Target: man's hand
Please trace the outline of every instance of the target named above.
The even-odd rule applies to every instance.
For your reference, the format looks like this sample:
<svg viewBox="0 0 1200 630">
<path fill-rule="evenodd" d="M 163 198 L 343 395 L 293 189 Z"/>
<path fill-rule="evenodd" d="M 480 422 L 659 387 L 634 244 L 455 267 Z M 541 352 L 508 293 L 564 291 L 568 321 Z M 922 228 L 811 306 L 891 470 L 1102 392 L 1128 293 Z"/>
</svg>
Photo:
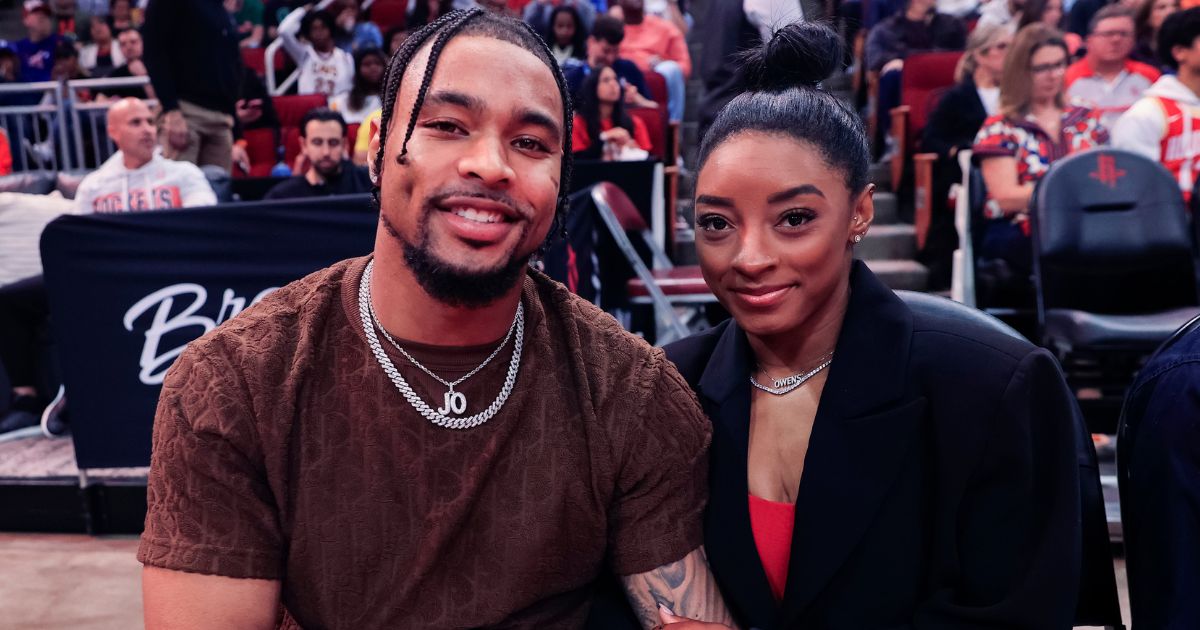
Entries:
<svg viewBox="0 0 1200 630">
<path fill-rule="evenodd" d="M 146 67 L 141 59 L 137 59 L 129 62 L 128 67 L 131 74 L 135 76 L 147 76 L 148 74 Z"/>
<path fill-rule="evenodd" d="M 633 84 L 626 84 L 624 87 L 624 100 L 626 104 L 633 107 L 650 108 L 658 109 L 658 103 L 650 99 L 644 98 Z"/>
<path fill-rule="evenodd" d="M 237 118 L 243 125 L 255 122 L 263 116 L 262 108 L 262 99 L 253 99 L 249 100 L 243 99 L 239 99 L 235 104 Z"/>
<path fill-rule="evenodd" d="M 894 71 L 902 71 L 904 63 L 904 59 L 893 59 L 887 63 L 881 68 L 880 73 L 882 75 Z"/>
<path fill-rule="evenodd" d="M 236 143 L 232 146 L 231 153 L 232 163 L 240 168 L 244 173 L 248 174 L 250 169 L 250 161 L 247 150 L 241 145 Z"/>
<path fill-rule="evenodd" d="M 660 606 L 659 609 L 659 618 L 662 626 L 672 626 L 671 630 L 729 630 L 730 626 L 718 623 L 713 623 L 693 620 L 677 616 L 669 610 Z"/>
<path fill-rule="evenodd" d="M 189 131 L 187 122 L 180 110 L 173 110 L 164 114 L 163 126 L 168 144 L 173 148 L 181 151 L 187 148 L 189 144 Z"/>
<path fill-rule="evenodd" d="M 732 615 L 727 608 L 708 565 L 704 547 L 698 547 L 680 560 L 643 573 L 621 577 L 626 593 L 635 613 L 645 629 L 666 623 L 660 609 L 664 607 L 685 617 L 679 617 L 671 611 L 671 618 L 687 623 L 697 623 L 690 619 L 701 619 L 718 625 L 681 626 L 680 630 L 685 630 L 692 627 L 707 628 L 735 627 Z"/>
</svg>

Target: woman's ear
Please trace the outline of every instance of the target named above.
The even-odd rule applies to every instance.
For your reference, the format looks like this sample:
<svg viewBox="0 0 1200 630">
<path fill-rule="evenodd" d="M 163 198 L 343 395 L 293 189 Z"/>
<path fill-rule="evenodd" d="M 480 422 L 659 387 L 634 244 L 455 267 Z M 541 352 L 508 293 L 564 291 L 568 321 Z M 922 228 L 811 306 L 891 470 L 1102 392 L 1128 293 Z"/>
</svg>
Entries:
<svg viewBox="0 0 1200 630">
<path fill-rule="evenodd" d="M 853 201 L 854 207 L 849 229 L 848 239 L 852 243 L 858 243 L 864 238 L 874 218 L 874 209 L 873 196 L 875 189 L 875 184 L 868 184 L 864 189 Z"/>
</svg>

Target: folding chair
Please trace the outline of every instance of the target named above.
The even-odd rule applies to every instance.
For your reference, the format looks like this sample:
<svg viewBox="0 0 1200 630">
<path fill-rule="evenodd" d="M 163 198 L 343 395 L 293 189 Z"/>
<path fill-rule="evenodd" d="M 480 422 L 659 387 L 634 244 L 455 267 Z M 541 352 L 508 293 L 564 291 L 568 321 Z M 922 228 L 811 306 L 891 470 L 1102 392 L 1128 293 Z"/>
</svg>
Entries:
<svg viewBox="0 0 1200 630">
<path fill-rule="evenodd" d="M 655 343 L 662 345 L 690 334 L 688 322 L 696 316 L 704 304 L 713 303 L 717 301 L 704 281 L 698 266 L 675 266 L 654 239 L 647 224 L 628 196 L 617 186 L 609 182 L 602 182 L 592 187 L 591 196 L 598 213 L 621 253 L 633 269 L 636 276 L 630 280 L 627 287 L 631 303 L 648 304 L 654 308 L 657 333 Z M 630 233 L 638 234 L 642 244 L 650 253 L 653 269 L 648 267 L 630 239 Z M 685 318 L 680 316 L 675 307 L 685 308 L 691 311 L 691 317 Z"/>
</svg>

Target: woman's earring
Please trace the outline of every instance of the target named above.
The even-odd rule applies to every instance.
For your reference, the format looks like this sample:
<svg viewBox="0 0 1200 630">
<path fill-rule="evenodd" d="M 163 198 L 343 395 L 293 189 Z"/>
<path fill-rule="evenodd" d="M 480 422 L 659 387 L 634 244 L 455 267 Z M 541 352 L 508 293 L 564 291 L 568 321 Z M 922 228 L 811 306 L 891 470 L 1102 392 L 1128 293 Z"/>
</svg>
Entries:
<svg viewBox="0 0 1200 630">
<path fill-rule="evenodd" d="M 861 234 L 856 234 L 852 239 L 854 243 L 859 243 L 863 240 L 863 235 Z"/>
</svg>

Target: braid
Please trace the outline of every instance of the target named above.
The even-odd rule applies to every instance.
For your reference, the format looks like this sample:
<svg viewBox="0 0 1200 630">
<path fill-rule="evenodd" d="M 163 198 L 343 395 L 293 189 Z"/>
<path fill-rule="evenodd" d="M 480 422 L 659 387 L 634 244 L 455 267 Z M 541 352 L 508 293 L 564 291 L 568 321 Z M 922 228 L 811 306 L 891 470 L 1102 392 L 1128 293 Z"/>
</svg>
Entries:
<svg viewBox="0 0 1200 630">
<path fill-rule="evenodd" d="M 573 110 L 565 79 L 548 45 L 531 26 L 521 21 L 497 18 L 477 7 L 463 11 L 452 11 L 421 28 L 407 38 L 389 62 L 385 74 L 383 101 L 378 133 L 380 149 L 374 158 L 374 168 L 377 178 L 372 190 L 373 202 L 380 208 L 380 185 L 384 163 L 383 158 L 400 86 L 408 66 L 417 53 L 430 39 L 434 38 L 426 68 L 408 122 L 398 158 L 400 164 L 407 164 L 407 145 L 415 130 L 418 115 L 424 104 L 440 55 L 446 44 L 472 21 L 483 22 L 482 26 L 469 29 L 529 49 L 549 67 L 555 79 L 564 108 L 564 136 L 562 141 L 563 157 L 560 173 L 559 196 L 554 221 L 550 233 L 551 238 L 565 234 L 565 215 L 568 208 L 568 195 L 573 168 L 572 140 L 573 126 Z"/>
</svg>

